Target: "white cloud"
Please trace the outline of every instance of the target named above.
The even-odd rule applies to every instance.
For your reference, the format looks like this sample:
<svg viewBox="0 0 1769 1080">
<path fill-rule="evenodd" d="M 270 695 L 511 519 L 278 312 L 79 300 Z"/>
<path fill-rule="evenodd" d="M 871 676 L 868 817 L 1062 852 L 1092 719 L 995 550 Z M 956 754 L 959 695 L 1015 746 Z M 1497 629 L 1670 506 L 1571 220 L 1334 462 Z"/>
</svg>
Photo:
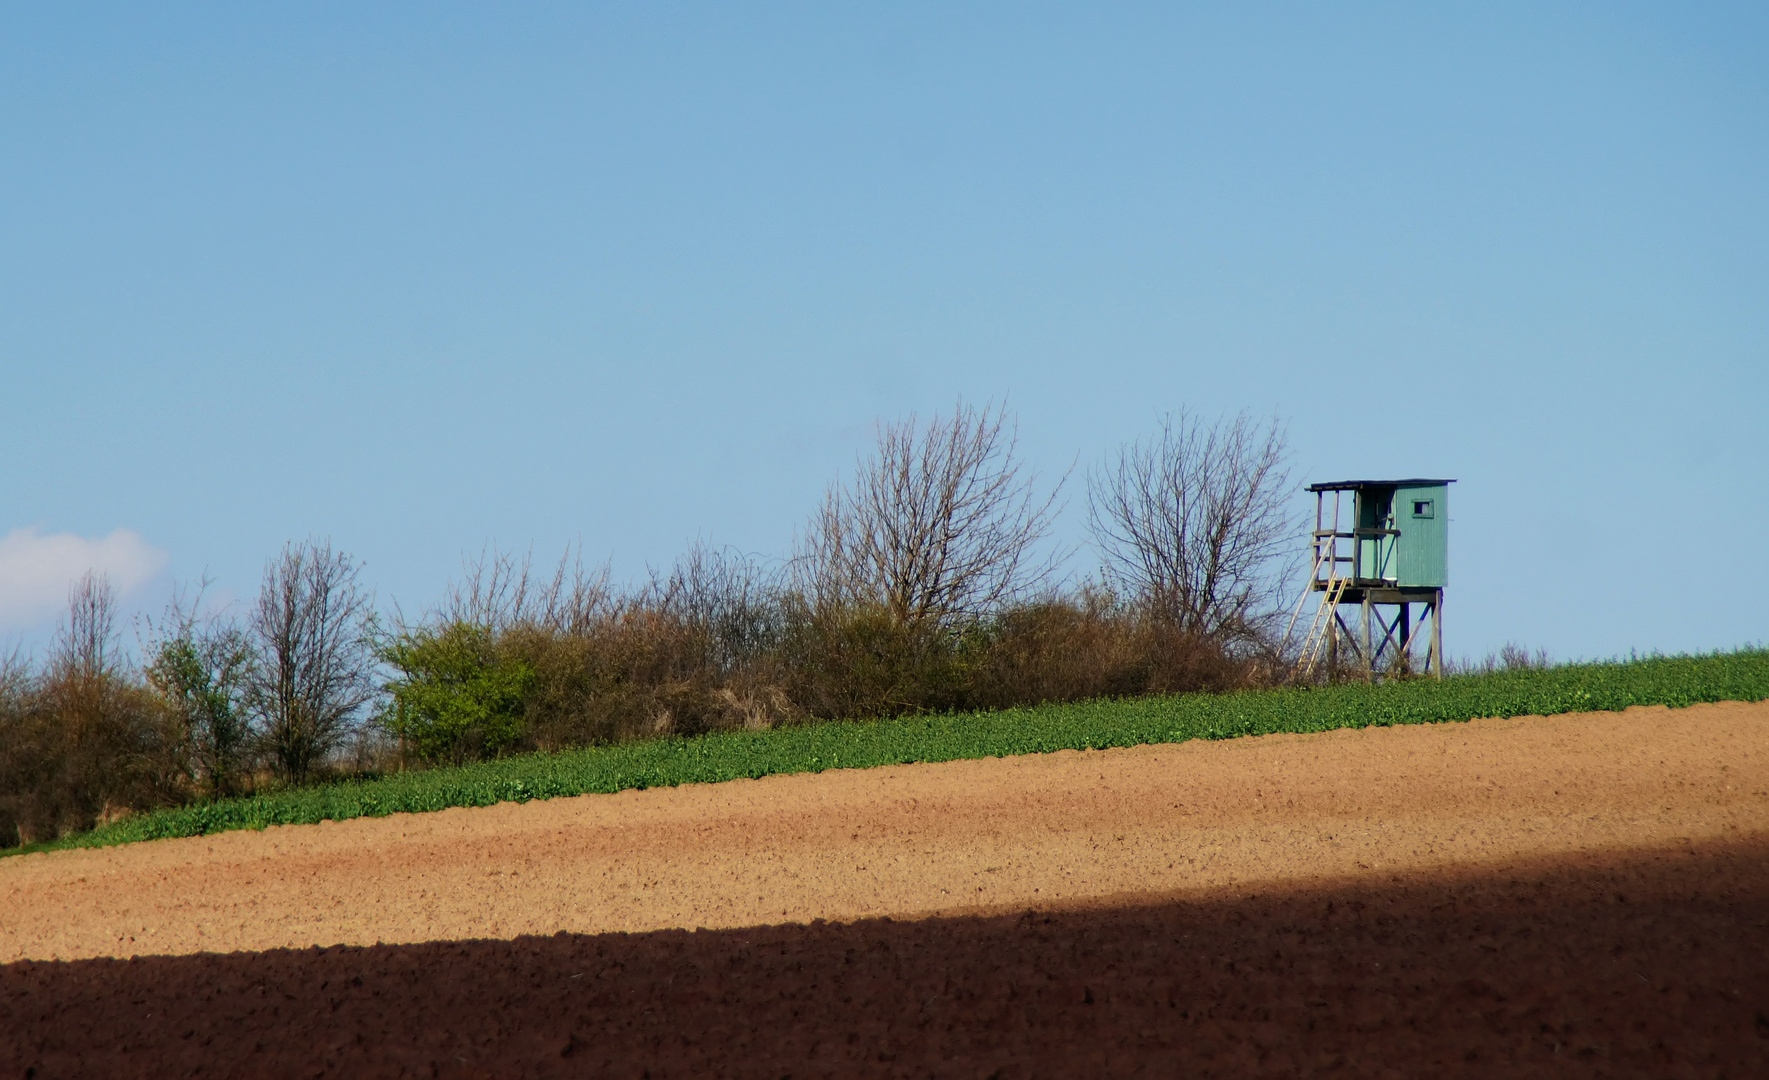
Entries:
<svg viewBox="0 0 1769 1080">
<path fill-rule="evenodd" d="M 167 553 L 148 544 L 134 531 L 119 528 L 101 539 L 90 539 L 71 533 L 42 534 L 35 526 L 15 530 L 0 538 L 0 629 L 28 628 L 57 616 L 66 606 L 70 587 L 90 570 L 106 574 L 121 598 L 153 579 L 169 561 Z"/>
</svg>

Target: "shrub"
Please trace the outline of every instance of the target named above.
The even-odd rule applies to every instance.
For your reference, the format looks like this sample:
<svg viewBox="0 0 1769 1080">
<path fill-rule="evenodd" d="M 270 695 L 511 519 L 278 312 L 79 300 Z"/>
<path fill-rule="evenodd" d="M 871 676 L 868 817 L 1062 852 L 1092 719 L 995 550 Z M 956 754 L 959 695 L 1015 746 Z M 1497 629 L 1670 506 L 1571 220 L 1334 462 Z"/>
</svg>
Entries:
<svg viewBox="0 0 1769 1080">
<path fill-rule="evenodd" d="M 959 708 L 969 699 L 969 684 L 979 642 L 975 630 L 949 629 L 929 620 L 905 622 L 883 604 L 797 605 L 784 645 L 780 664 L 784 695 L 798 707 L 796 711 L 808 717 L 861 719 Z"/>
<path fill-rule="evenodd" d="M 88 575 L 72 591 L 69 614 L 46 669 L 33 675 L 14 661 L 0 677 L 0 816 L 27 844 L 81 831 L 127 812 L 181 802 L 184 767 L 174 722 L 156 695 L 131 677 L 116 656 L 113 593 L 104 578 Z"/>
<path fill-rule="evenodd" d="M 1231 654 L 1220 639 L 1190 630 L 1156 612 L 1120 604 L 1111 594 L 1086 588 L 1071 596 L 1055 596 L 1004 612 L 988 626 L 987 640 L 973 674 L 968 708 L 993 708 L 1149 694 L 1242 689 L 1258 683 L 1254 667 L 1244 658 Z"/>
<path fill-rule="evenodd" d="M 193 613 L 182 611 L 175 602 L 159 639 L 151 644 L 151 661 L 145 673 L 149 686 L 157 693 L 173 721 L 188 779 L 202 787 L 212 800 L 235 794 L 250 774 L 252 732 L 246 697 L 256 659 L 247 635 L 239 627 L 223 622 L 200 623 Z"/>
<path fill-rule="evenodd" d="M 16 652 L 0 660 L 0 844 L 28 842 L 19 827 L 19 797 L 27 786 L 25 771 L 27 756 L 23 752 L 27 739 L 26 719 L 29 703 L 30 670 Z"/>
<path fill-rule="evenodd" d="M 690 735 L 735 726 L 737 711 L 721 690 L 737 680 L 722 677 L 708 659 L 710 648 L 705 631 L 640 600 L 632 601 L 572 634 L 535 626 L 518 627 L 504 634 L 503 646 L 532 667 L 536 678 L 524 705 L 530 743 L 541 750 L 608 743 L 630 738 L 674 734 Z"/>
<path fill-rule="evenodd" d="M 498 754 L 515 744 L 523 733 L 523 702 L 534 681 L 534 669 L 520 658 L 500 654 L 490 630 L 456 620 L 434 629 L 408 629 L 380 647 L 379 657 L 399 673 L 387 686 L 391 698 L 379 722 L 403 744 L 424 761 L 457 763 Z"/>
</svg>

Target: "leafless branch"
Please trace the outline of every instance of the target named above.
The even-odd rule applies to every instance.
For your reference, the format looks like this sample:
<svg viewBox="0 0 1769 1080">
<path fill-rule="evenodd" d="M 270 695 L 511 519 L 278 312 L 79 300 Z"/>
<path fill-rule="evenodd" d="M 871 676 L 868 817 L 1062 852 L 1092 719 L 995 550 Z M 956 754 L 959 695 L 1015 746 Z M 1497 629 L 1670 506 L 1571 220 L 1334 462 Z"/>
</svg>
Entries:
<svg viewBox="0 0 1769 1080">
<path fill-rule="evenodd" d="M 777 645 L 783 632 L 779 574 L 746 555 L 731 549 L 716 549 L 699 540 L 676 563 L 667 577 L 655 577 L 635 604 L 656 610 L 692 629 L 706 643 L 708 664 L 720 675 L 728 675 Z"/>
<path fill-rule="evenodd" d="M 89 571 L 70 589 L 68 617 L 58 633 L 50 660 L 51 668 L 62 676 L 89 680 L 113 673 L 117 641 L 116 620 L 116 596 L 107 576 Z"/>
<path fill-rule="evenodd" d="M 466 565 L 463 579 L 453 584 L 438 614 L 442 620 L 483 627 L 497 634 L 520 625 L 563 634 L 581 633 L 607 614 L 613 601 L 607 565 L 586 569 L 580 551 L 566 550 L 549 579 L 535 576 L 531 551 L 518 558 L 489 547 Z"/>
<path fill-rule="evenodd" d="M 874 455 L 861 461 L 852 484 L 832 486 L 803 540 L 797 564 L 807 593 L 822 605 L 878 605 L 899 625 L 948 625 L 993 611 L 1038 587 L 1053 571 L 1053 560 L 1038 561 L 1033 549 L 1047 535 L 1057 491 L 1040 498 L 1035 480 L 1016 456 L 1016 434 L 1005 410 L 959 405 L 950 416 L 936 416 L 923 425 L 915 417 L 883 427 Z"/>
<path fill-rule="evenodd" d="M 267 567 L 258 603 L 249 623 L 261 656 L 252 681 L 252 704 L 261 718 L 273 763 L 285 778 L 298 784 L 354 731 L 363 708 L 376 696 L 371 631 L 372 598 L 358 583 L 360 565 L 322 540 L 290 545 Z"/>
<path fill-rule="evenodd" d="M 1207 637 L 1232 640 L 1256 636 L 1271 613 L 1283 577 L 1278 567 L 1292 544 L 1285 432 L 1276 420 L 1261 426 L 1245 412 L 1207 427 L 1184 411 L 1162 418 L 1156 437 L 1125 446 L 1089 476 L 1089 522 L 1112 586 L 1146 604 L 1152 613 Z"/>
</svg>

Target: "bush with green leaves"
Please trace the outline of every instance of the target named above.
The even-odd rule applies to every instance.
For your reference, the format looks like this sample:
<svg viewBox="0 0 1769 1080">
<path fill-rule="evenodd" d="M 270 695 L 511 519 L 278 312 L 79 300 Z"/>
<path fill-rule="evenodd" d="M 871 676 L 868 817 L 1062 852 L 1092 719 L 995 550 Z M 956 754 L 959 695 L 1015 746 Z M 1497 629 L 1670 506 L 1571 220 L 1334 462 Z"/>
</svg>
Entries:
<svg viewBox="0 0 1769 1080">
<path fill-rule="evenodd" d="M 250 779 L 252 727 L 245 696 L 256 657 L 245 632 L 233 624 L 222 622 L 203 624 L 179 611 L 181 617 L 168 621 L 168 632 L 153 643 L 145 677 L 174 720 L 187 778 L 199 784 L 209 798 L 217 799 L 236 794 L 243 779 Z"/>
<path fill-rule="evenodd" d="M 381 646 L 380 658 L 399 672 L 387 685 L 390 698 L 379 722 L 410 751 L 426 761 L 459 763 L 477 758 L 496 756 L 523 735 L 523 704 L 534 677 L 534 670 L 519 658 L 502 654 L 494 635 L 486 628 L 455 620 L 437 627 L 406 629 Z"/>
</svg>

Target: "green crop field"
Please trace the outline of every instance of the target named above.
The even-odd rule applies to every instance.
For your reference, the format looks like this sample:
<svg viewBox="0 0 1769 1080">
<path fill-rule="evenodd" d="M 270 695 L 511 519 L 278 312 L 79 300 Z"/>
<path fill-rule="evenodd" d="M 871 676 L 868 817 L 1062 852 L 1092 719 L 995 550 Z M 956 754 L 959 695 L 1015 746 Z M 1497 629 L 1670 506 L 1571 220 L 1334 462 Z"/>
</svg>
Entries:
<svg viewBox="0 0 1769 1080">
<path fill-rule="evenodd" d="M 143 840 L 546 798 L 803 772 L 1261 735 L 1580 711 L 1614 711 L 1637 705 L 1684 706 L 1701 702 L 1769 700 L 1769 650 L 1747 649 L 1733 652 L 1499 672 L 1449 678 L 1213 695 L 1200 694 L 1047 706 L 983 713 L 926 716 L 865 723 L 832 722 L 511 757 L 470 766 L 413 772 L 154 812 L 107 825 L 95 831 L 9 852 L 113 845 Z"/>
</svg>

